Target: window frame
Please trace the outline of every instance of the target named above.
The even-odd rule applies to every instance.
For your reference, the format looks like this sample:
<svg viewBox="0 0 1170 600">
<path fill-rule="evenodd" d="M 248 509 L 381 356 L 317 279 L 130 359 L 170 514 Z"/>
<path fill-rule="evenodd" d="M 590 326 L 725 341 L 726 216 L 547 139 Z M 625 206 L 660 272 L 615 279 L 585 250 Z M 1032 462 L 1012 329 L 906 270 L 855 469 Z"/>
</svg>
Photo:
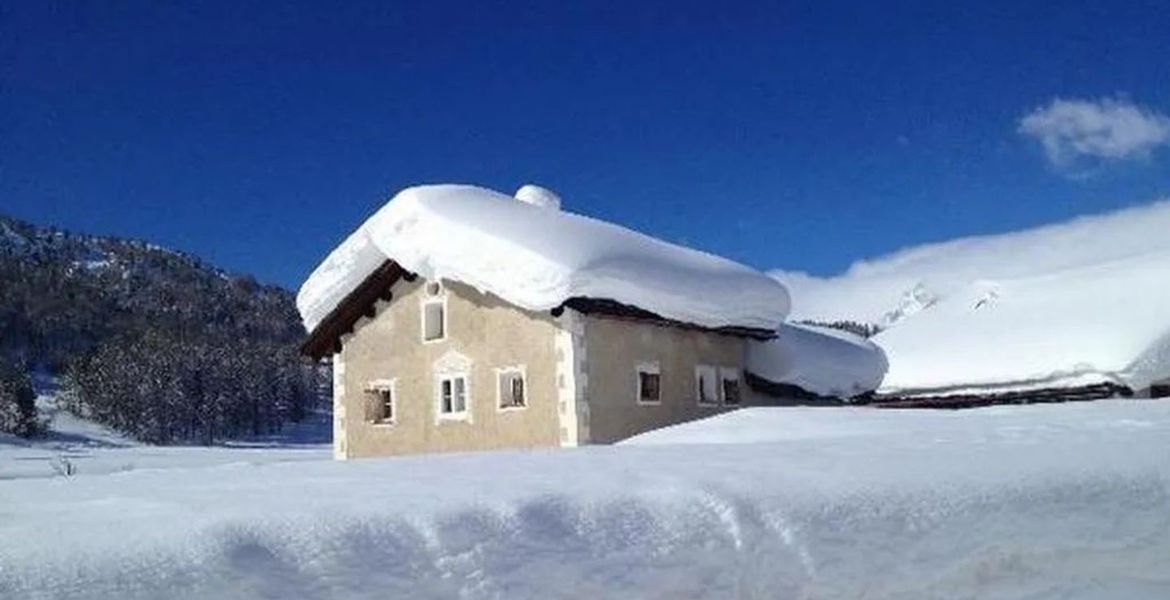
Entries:
<svg viewBox="0 0 1170 600">
<path fill-rule="evenodd" d="M 725 406 L 733 406 L 738 407 L 743 405 L 743 380 L 739 369 L 734 367 L 720 367 L 718 375 L 718 388 L 719 402 Z M 737 388 L 739 397 L 737 402 L 728 404 L 725 395 L 725 381 L 735 381 Z"/>
<path fill-rule="evenodd" d="M 366 386 L 364 390 L 366 394 L 379 394 L 378 400 L 381 404 L 381 399 L 380 395 L 385 392 L 389 394 L 390 419 L 372 419 L 366 418 L 365 422 L 370 425 L 376 427 L 389 427 L 398 424 L 398 409 L 396 385 L 396 379 L 389 379 L 387 380 L 378 380 L 370 381 Z M 379 407 L 384 411 L 384 403 Z"/>
<path fill-rule="evenodd" d="M 721 404 L 720 382 L 717 368 L 711 365 L 705 364 L 698 364 L 695 368 L 695 374 L 694 378 L 695 386 L 695 400 L 698 405 L 705 408 L 710 408 L 719 407 Z M 712 383 L 714 393 L 713 397 L 704 402 L 702 380 L 704 375 L 708 375 Z"/>
<path fill-rule="evenodd" d="M 496 381 L 496 404 L 497 412 L 510 412 L 524 410 L 530 406 L 530 391 L 527 379 L 526 368 L 525 364 L 513 366 L 501 367 L 495 369 Z M 523 399 L 523 404 L 503 406 L 503 393 L 502 378 L 506 375 L 518 375 L 522 383 Z"/>
<path fill-rule="evenodd" d="M 638 363 L 635 367 L 635 399 L 637 404 L 643 406 L 658 406 L 662 404 L 662 380 L 660 364 L 656 361 Z M 647 400 L 643 398 L 643 383 L 642 374 L 651 374 L 658 377 L 657 399 Z"/>
<path fill-rule="evenodd" d="M 432 344 L 444 342 L 448 339 L 450 324 L 448 300 L 448 295 L 445 287 L 439 282 L 426 281 L 423 285 L 423 296 L 420 302 L 420 339 L 423 344 Z M 441 336 L 431 339 L 427 338 L 427 308 L 432 305 L 439 305 L 442 324 Z M 429 288 L 433 285 L 438 286 L 436 292 L 432 294 Z"/>
<path fill-rule="evenodd" d="M 436 422 L 451 421 L 471 421 L 472 400 L 470 372 L 449 372 L 435 375 L 434 396 L 434 406 Z M 462 411 L 443 412 L 443 383 L 451 380 L 452 398 L 452 407 L 454 407 L 455 381 L 460 379 L 464 381 L 463 407 Z"/>
</svg>

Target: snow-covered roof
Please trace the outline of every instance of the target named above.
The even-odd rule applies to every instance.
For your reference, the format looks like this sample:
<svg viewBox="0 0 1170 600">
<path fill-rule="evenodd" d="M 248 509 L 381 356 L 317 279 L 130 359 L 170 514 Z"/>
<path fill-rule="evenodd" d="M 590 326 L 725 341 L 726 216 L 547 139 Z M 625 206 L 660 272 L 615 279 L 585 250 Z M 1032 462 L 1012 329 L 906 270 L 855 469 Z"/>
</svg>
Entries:
<svg viewBox="0 0 1170 600">
<path fill-rule="evenodd" d="M 852 320 L 878 324 L 886 328 L 872 340 L 884 349 L 891 365 L 879 392 L 890 394 L 980 392 L 1075 386 L 1110 382 L 1141 390 L 1153 381 L 1170 377 L 1170 235 L 1170 200 L 1013 233 L 968 238 L 909 249 L 885 257 L 859 262 L 841 276 L 823 279 L 792 273 L 774 273 L 794 292 L 793 318 L 831 321 Z"/>
<path fill-rule="evenodd" d="M 959 387 L 1016 388 L 1064 387 L 1110 382 L 1141 390 L 1170 374 L 1170 252 L 1162 252 L 1026 278 L 976 281 L 931 306 L 874 337 L 892 358 L 882 393 L 946 392 Z"/>
<path fill-rule="evenodd" d="M 760 272 L 721 257 L 671 244 L 623 227 L 558 209 L 560 199 L 549 191 L 525 185 L 518 199 L 480 187 L 464 185 L 431 185 L 406 188 L 368 219 L 319 265 L 298 292 L 297 304 L 306 328 L 312 332 L 337 305 L 388 258 L 425 278 L 458 281 L 529 310 L 548 310 L 576 297 L 612 300 L 650 311 L 666 318 L 707 327 L 739 327 L 774 330 L 786 317 L 790 301 L 785 286 Z"/>
<path fill-rule="evenodd" d="M 771 340 L 750 342 L 748 353 L 748 371 L 773 383 L 794 385 L 804 390 L 823 396 L 849 398 L 875 390 L 881 383 L 888 365 L 885 355 L 877 345 L 861 337 L 835 329 L 805 325 L 783 324 L 779 330 L 777 337 Z"/>
</svg>

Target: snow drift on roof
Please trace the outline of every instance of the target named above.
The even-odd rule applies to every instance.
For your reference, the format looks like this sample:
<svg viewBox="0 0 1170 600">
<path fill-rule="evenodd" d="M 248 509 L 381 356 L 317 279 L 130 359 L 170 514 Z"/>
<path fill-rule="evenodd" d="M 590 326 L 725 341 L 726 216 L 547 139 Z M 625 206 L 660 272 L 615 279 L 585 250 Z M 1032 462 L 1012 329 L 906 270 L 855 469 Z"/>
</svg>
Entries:
<svg viewBox="0 0 1170 600">
<path fill-rule="evenodd" d="M 708 327 L 735 326 L 774 330 L 787 315 L 789 300 L 786 289 L 775 280 L 752 269 L 720 257 L 668 243 L 616 225 L 556 209 L 551 202 L 532 204 L 487 189 L 463 185 L 432 185 L 404 189 L 362 225 L 313 272 L 298 293 L 297 303 L 306 327 L 311 332 L 338 303 L 387 258 L 428 279 L 444 279 L 462 282 L 528 310 L 553 309 L 572 297 L 604 298 L 648 310 L 667 318 Z"/>
<path fill-rule="evenodd" d="M 881 383 L 888 365 L 885 355 L 879 347 L 867 340 L 852 334 L 834 329 L 804 325 L 784 324 L 780 328 L 778 337 L 772 340 L 750 342 L 748 354 L 748 370 L 758 376 L 775 383 L 795 385 L 807 391 L 823 396 L 849 398 L 875 390 Z"/>
<path fill-rule="evenodd" d="M 872 339 L 884 349 L 891 363 L 880 392 L 899 393 L 1021 389 L 1113 382 L 1139 390 L 1170 375 L 1170 235 L 1170 200 L 1010 234 L 968 238 L 905 250 L 883 258 L 857 263 L 841 276 L 825 280 L 794 273 L 774 273 L 794 291 L 793 317 L 804 319 L 866 321 L 887 327 Z"/>
<path fill-rule="evenodd" d="M 1170 251 L 1019 279 L 985 280 L 970 284 L 922 312 L 874 337 L 893 359 L 881 390 L 886 393 L 941 391 L 960 386 L 1023 386 L 1036 388 L 1111 382 L 1141 390 L 1170 373 Z"/>
</svg>

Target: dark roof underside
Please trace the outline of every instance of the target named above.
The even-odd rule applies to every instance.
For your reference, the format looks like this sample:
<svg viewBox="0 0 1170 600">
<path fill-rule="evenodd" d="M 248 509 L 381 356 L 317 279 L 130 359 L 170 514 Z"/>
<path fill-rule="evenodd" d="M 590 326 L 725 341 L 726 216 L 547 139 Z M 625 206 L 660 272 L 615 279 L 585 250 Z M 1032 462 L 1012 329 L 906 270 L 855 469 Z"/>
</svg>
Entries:
<svg viewBox="0 0 1170 600">
<path fill-rule="evenodd" d="M 383 263 L 349 294 L 323 319 L 302 344 L 300 350 L 302 354 L 318 360 L 340 350 L 340 336 L 350 333 L 358 320 L 364 316 L 373 318 L 376 300 L 388 300 L 392 299 L 391 286 L 400 279 L 413 280 L 416 275 L 407 272 L 394 261 L 388 260 Z"/>
</svg>

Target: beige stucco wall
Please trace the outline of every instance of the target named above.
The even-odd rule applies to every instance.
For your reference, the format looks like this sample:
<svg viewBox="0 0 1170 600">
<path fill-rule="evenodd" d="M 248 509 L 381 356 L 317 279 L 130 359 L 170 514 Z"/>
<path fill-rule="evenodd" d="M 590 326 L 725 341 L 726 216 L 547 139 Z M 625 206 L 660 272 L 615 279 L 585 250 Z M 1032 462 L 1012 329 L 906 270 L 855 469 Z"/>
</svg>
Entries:
<svg viewBox="0 0 1170 600">
<path fill-rule="evenodd" d="M 627 320 L 581 315 L 571 310 L 556 318 L 545 312 L 525 311 L 459 283 L 446 283 L 442 292 L 446 299 L 446 336 L 442 341 L 422 342 L 422 302 L 431 299 L 421 278 L 413 282 L 399 281 L 394 285 L 392 302 L 379 302 L 374 318 L 362 318 L 342 341 L 342 351 L 334 357 L 334 453 L 337 459 L 411 453 L 564 446 L 592 443 L 611 443 L 649 430 L 724 412 L 726 407 L 698 405 L 694 371 L 699 364 L 739 369 L 742 406 L 759 401 L 742 377 L 748 343 L 743 338 Z M 440 420 L 436 403 L 437 371 L 462 363 L 469 375 L 468 420 Z M 498 409 L 498 368 L 524 367 L 528 404 L 524 409 Z M 366 421 L 367 390 L 372 383 L 382 384 L 393 380 L 396 418 L 392 425 Z M 660 371 L 661 401 L 658 405 L 640 404 L 637 399 L 637 365 L 656 362 Z"/>
<path fill-rule="evenodd" d="M 625 320 L 586 316 L 584 331 L 586 355 L 584 361 L 587 378 L 588 436 L 591 443 L 610 443 L 653 429 L 725 412 L 727 407 L 698 405 L 694 370 L 699 364 L 740 369 L 741 405 L 754 403 L 755 397 L 743 378 L 747 344 L 744 338 Z M 657 405 L 639 404 L 637 400 L 637 364 L 657 362 L 660 372 L 661 402 Z"/>
<path fill-rule="evenodd" d="M 340 458 L 409 453 L 554 446 L 560 443 L 558 412 L 557 351 L 554 345 L 560 328 L 550 314 L 524 311 L 461 284 L 449 283 L 444 288 L 447 300 L 447 328 L 445 341 L 422 342 L 422 299 L 427 298 L 422 277 L 413 282 L 400 281 L 393 286 L 393 301 L 379 303 L 376 317 L 359 321 L 353 334 L 343 337 L 340 359 L 344 366 L 338 383 L 345 387 L 334 392 L 342 411 L 336 432 L 344 438 L 334 442 Z M 437 420 L 435 363 L 459 361 L 454 352 L 470 359 L 469 421 Z M 394 379 L 397 418 L 393 425 L 372 424 L 365 420 L 366 387 L 373 381 Z M 525 368 L 528 406 L 523 409 L 498 410 L 496 368 L 521 366 Z"/>
</svg>

